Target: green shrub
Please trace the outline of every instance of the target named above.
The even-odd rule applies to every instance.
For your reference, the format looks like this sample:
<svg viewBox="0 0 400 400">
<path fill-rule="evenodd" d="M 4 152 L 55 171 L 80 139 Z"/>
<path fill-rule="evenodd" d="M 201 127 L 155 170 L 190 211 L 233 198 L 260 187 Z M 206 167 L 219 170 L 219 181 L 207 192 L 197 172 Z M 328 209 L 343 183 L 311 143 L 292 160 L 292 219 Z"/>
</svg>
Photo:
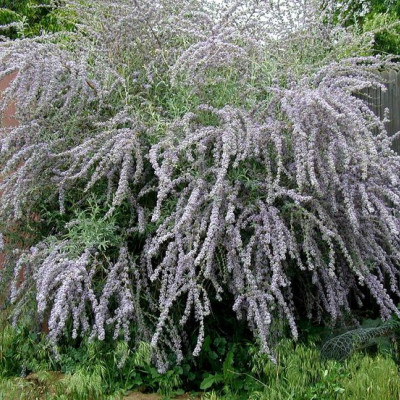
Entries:
<svg viewBox="0 0 400 400">
<path fill-rule="evenodd" d="M 374 47 L 375 51 L 385 54 L 393 54 L 400 55 L 400 13 L 391 12 L 389 13 L 370 13 L 365 19 L 363 26 L 364 32 L 374 32 Z"/>
<path fill-rule="evenodd" d="M 57 3 L 52 0 L 0 0 L 0 25 L 6 25 L 12 23 L 17 23 L 17 24 L 0 32 L 3 35 L 12 39 L 36 36 L 48 32 L 57 32 L 63 30 L 72 30 L 73 26 L 68 15 L 60 11 L 57 7 Z"/>
</svg>

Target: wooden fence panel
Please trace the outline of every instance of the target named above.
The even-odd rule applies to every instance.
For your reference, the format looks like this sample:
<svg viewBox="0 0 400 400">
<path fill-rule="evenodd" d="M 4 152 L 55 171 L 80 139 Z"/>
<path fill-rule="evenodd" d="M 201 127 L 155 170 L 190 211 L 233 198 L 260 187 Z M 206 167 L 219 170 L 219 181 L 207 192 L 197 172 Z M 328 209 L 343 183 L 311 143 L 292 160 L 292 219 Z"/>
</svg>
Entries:
<svg viewBox="0 0 400 400">
<path fill-rule="evenodd" d="M 400 131 L 400 72 L 398 71 L 391 70 L 381 73 L 387 88 L 386 92 L 380 89 L 370 88 L 362 92 L 359 97 L 367 101 L 369 106 L 374 113 L 382 119 L 384 118 L 385 110 L 387 107 L 389 110 L 389 122 L 384 124 L 390 136 Z M 400 138 L 396 138 L 393 144 L 393 148 L 400 154 Z"/>
</svg>

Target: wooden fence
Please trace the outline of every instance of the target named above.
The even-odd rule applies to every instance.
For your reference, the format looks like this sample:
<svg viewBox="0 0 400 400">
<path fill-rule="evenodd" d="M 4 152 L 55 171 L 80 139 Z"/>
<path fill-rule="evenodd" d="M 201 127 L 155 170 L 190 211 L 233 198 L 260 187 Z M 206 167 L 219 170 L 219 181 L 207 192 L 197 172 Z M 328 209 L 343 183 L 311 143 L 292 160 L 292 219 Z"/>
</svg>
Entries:
<svg viewBox="0 0 400 400">
<path fill-rule="evenodd" d="M 391 136 L 400 131 L 400 71 L 390 70 L 392 71 L 383 72 L 382 74 L 387 90 L 376 89 L 370 88 L 364 91 L 360 97 L 367 101 L 372 111 L 383 120 L 384 115 L 384 111 L 387 107 L 389 110 L 389 116 L 390 122 L 384 125 Z M 393 147 L 400 155 L 400 138 L 398 138 L 393 142 Z"/>
</svg>

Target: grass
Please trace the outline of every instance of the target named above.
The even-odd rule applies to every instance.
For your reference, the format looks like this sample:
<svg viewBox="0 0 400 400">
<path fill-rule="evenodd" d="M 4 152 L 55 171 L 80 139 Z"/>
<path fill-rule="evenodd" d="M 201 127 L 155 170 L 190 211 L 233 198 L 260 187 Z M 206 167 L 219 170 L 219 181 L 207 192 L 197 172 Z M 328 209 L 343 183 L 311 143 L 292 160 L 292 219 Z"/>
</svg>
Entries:
<svg viewBox="0 0 400 400">
<path fill-rule="evenodd" d="M 258 360 L 253 367 L 253 373 L 258 374 L 259 380 L 263 382 L 263 389 L 252 393 L 249 399 L 270 400 L 329 400 L 344 399 L 348 400 L 365 399 L 371 400 L 400 399 L 400 382 L 398 368 L 394 360 L 386 355 L 379 355 L 373 356 L 362 353 L 357 353 L 352 357 L 342 363 L 330 360 L 326 361 L 321 360 L 318 348 L 314 344 L 306 345 L 302 344 L 295 346 L 289 341 L 285 341 L 280 344 L 277 356 L 277 365 Z"/>
</svg>

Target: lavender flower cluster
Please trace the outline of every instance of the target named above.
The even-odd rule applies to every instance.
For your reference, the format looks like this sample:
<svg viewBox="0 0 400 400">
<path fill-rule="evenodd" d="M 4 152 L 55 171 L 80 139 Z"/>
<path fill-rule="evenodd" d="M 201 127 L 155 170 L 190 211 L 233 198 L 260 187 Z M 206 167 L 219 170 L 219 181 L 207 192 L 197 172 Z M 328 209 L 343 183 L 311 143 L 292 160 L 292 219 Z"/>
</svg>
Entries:
<svg viewBox="0 0 400 400">
<path fill-rule="evenodd" d="M 398 312 L 400 247 L 400 157 L 393 151 L 384 124 L 356 94 L 369 87 L 385 87 L 378 71 L 395 64 L 372 56 L 358 57 L 369 49 L 369 38 L 355 36 L 332 22 L 336 10 L 332 1 L 226 1 L 219 4 L 195 1 L 66 1 L 66 7 L 75 11 L 77 30 L 65 41 L 65 33 L 0 44 L 0 78 L 15 72 L 16 78 L 2 95 L 0 112 L 15 99 L 19 127 L 0 129 L 0 160 L 2 168 L 0 215 L 11 225 L 31 212 L 45 188 L 59 198 L 60 211 L 66 212 L 65 196 L 81 184 L 84 194 L 96 193 L 98 183 L 107 183 L 106 220 L 129 204 L 130 216 L 121 231 L 121 244 L 113 256 L 88 247 L 79 254 L 72 254 L 63 230 L 24 251 L 15 265 L 10 299 L 19 306 L 31 290 L 35 293 L 39 316 L 48 318 L 49 336 L 55 345 L 71 320 L 73 338 L 82 333 L 104 341 L 108 325 L 129 341 L 131 325 L 138 326 L 136 340 L 151 342 L 160 371 L 166 368 L 166 351 L 171 348 L 180 362 L 187 346 L 188 326 L 198 326 L 197 342 L 191 352 L 200 354 L 212 305 L 232 295 L 232 308 L 239 319 L 245 319 L 264 350 L 273 357 L 270 338 L 276 321 L 285 321 L 296 339 L 298 311 L 305 307 L 309 318 L 329 316 L 333 323 L 352 310 L 354 299 L 361 305 L 366 292 L 374 298 L 384 319 Z M 207 94 L 213 86 L 234 78 L 241 94 L 219 108 Z M 197 99 L 171 116 L 175 99 L 162 97 L 184 87 L 187 99 Z M 140 235 L 143 244 L 132 246 L 131 238 Z M 21 271 L 32 271 L 21 284 Z M 343 59 L 351 49 L 356 57 Z"/>
</svg>

